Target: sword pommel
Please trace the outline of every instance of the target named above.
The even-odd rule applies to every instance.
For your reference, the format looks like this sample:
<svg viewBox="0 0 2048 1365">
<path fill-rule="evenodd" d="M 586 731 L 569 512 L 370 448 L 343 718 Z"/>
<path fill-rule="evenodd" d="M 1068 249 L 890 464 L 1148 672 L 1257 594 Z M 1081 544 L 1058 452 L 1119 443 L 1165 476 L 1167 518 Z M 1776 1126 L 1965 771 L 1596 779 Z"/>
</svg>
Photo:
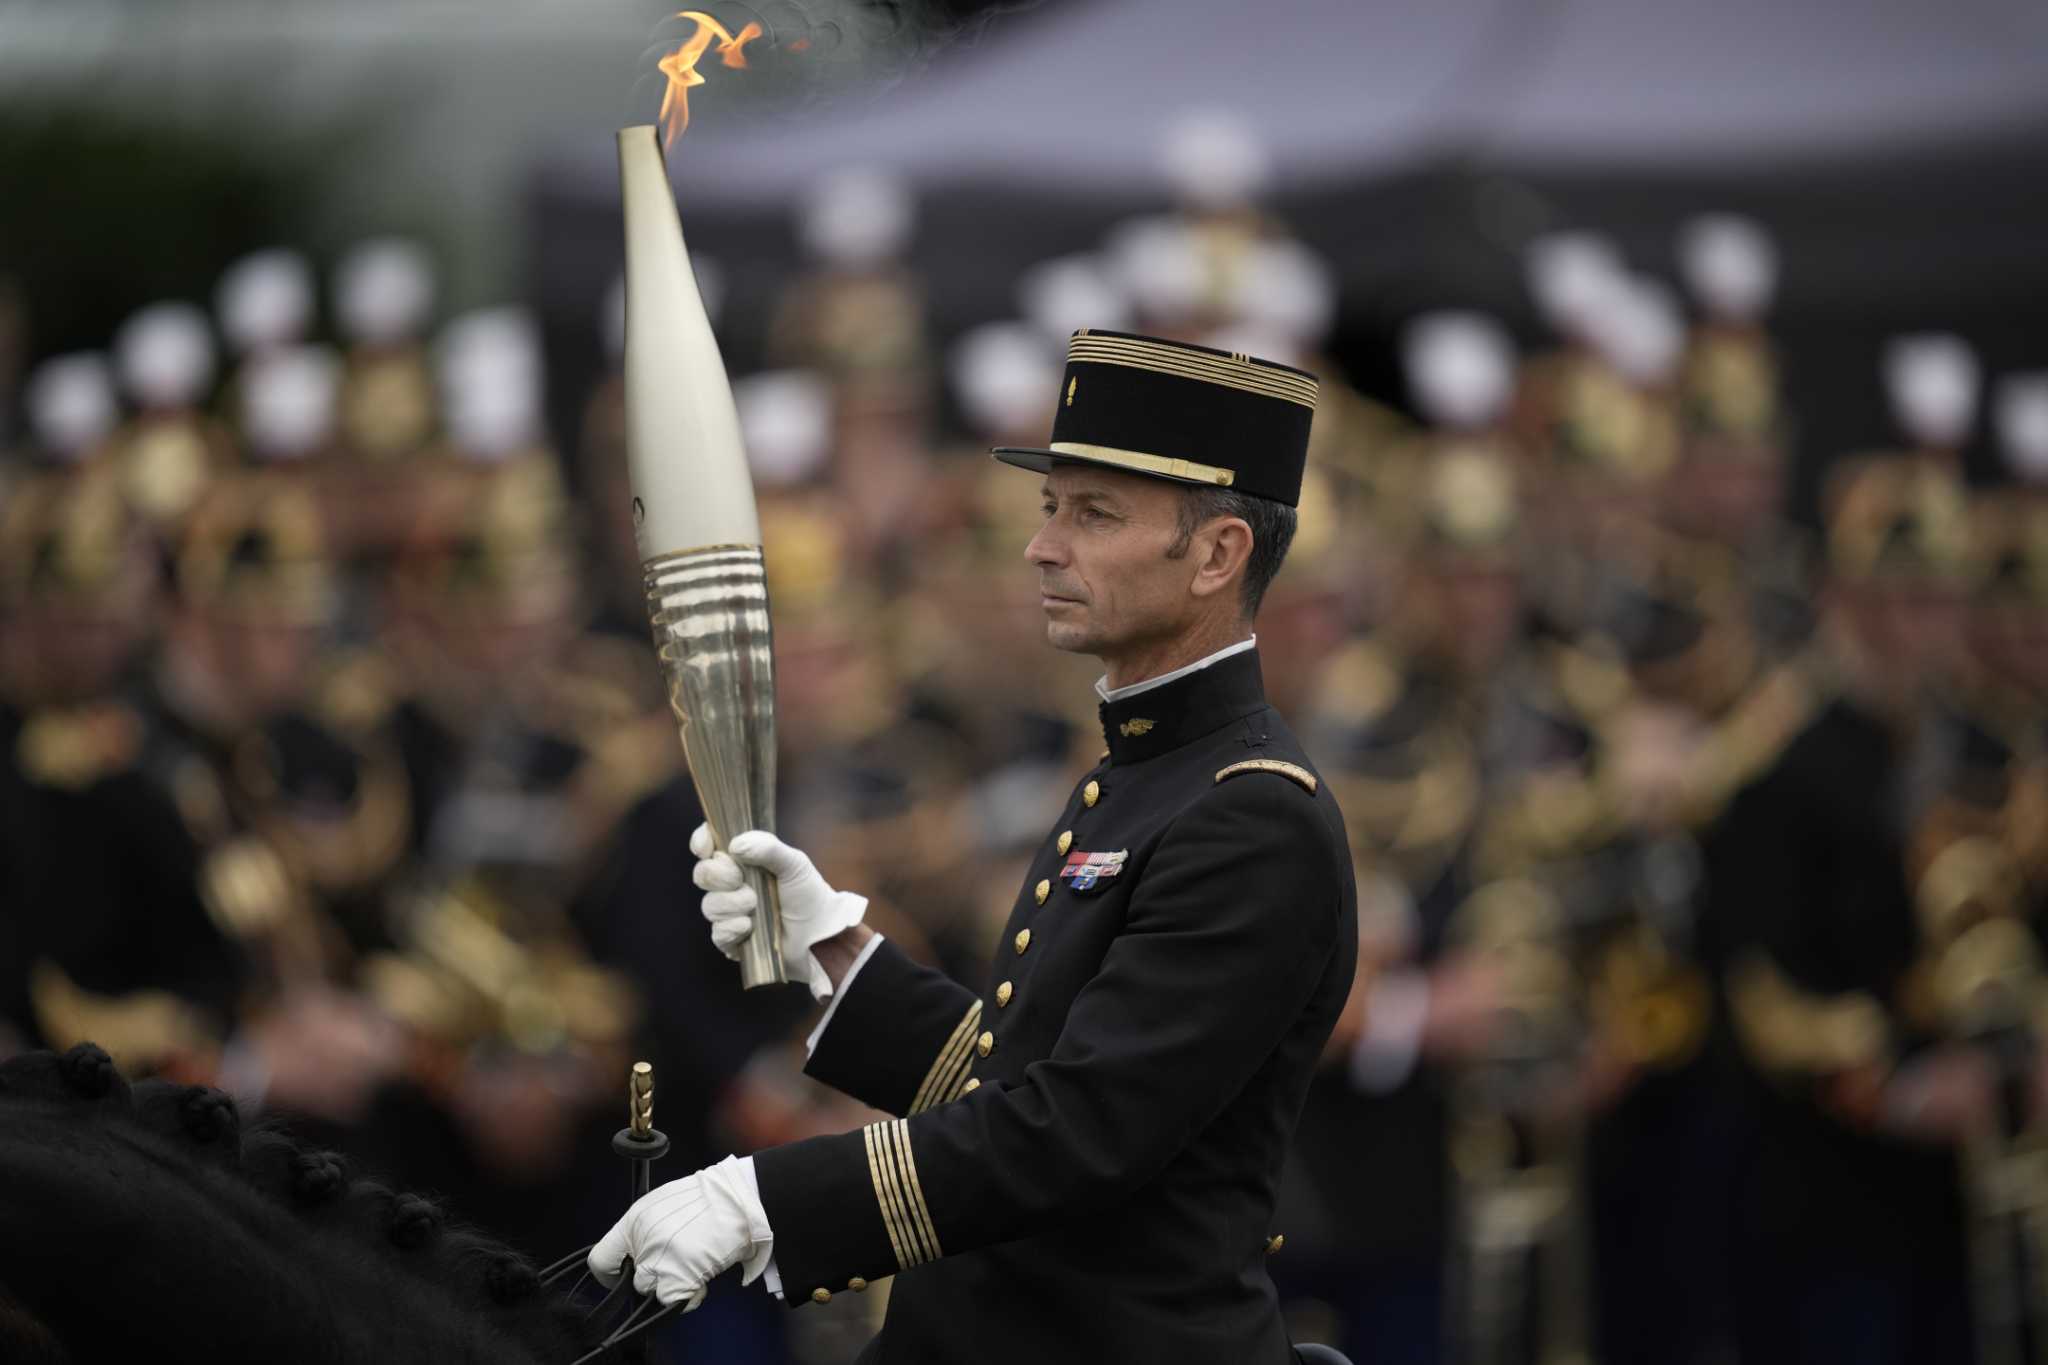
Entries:
<svg viewBox="0 0 2048 1365">
<path fill-rule="evenodd" d="M 652 1137 L 653 1130 L 653 1100 L 654 1092 L 653 1069 L 650 1063 L 641 1060 L 632 1066 L 629 1083 L 629 1131 L 635 1139 L 646 1140 Z"/>
</svg>

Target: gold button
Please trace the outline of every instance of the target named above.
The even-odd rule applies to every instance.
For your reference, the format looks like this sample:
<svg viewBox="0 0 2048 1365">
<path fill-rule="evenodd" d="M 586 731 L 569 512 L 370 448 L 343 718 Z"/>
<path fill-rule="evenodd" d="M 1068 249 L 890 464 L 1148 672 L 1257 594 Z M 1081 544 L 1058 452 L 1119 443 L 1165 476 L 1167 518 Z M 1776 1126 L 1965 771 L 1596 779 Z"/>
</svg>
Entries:
<svg viewBox="0 0 2048 1365">
<path fill-rule="evenodd" d="M 1019 931 L 1014 940 L 1015 952 L 1020 955 L 1026 951 L 1031 941 L 1031 931 L 1028 927 Z"/>
<path fill-rule="evenodd" d="M 1061 833 L 1058 839 L 1056 847 L 1058 853 L 1064 855 L 1071 849 L 1073 838 L 1073 832 L 1069 830 Z"/>
<path fill-rule="evenodd" d="M 1051 885 L 1050 881 L 1042 879 L 1036 886 L 1034 890 L 1034 897 L 1037 904 L 1043 905 L 1049 896 Z"/>
<path fill-rule="evenodd" d="M 1277 1253 L 1284 1247 L 1285 1241 L 1284 1234 L 1276 1234 L 1270 1237 L 1266 1245 L 1266 1254 L 1271 1255 Z"/>
<path fill-rule="evenodd" d="M 979 1037 L 976 1045 L 979 1055 L 985 1058 L 989 1056 L 995 1047 L 995 1039 L 992 1032 L 984 1031 Z"/>
<path fill-rule="evenodd" d="M 970 1093 L 978 1089 L 982 1082 L 977 1078 L 969 1078 L 963 1086 L 962 1094 Z"/>
<path fill-rule="evenodd" d="M 813 1301 L 819 1304 L 824 1304 L 829 1302 L 832 1296 L 830 1291 L 822 1287 L 813 1290 L 811 1297 Z"/>
<path fill-rule="evenodd" d="M 849 1290 L 857 1293 L 866 1291 L 869 1283 L 862 1277 L 855 1276 L 849 1281 L 848 1286 Z"/>
<path fill-rule="evenodd" d="M 998 1008 L 1006 1007 L 1013 995 L 1013 983 L 1007 980 L 999 984 L 995 994 L 995 1000 Z"/>
<path fill-rule="evenodd" d="M 1083 788 L 1083 800 L 1086 807 L 1093 808 L 1097 804 L 1101 794 L 1101 790 L 1098 782 L 1092 780 Z"/>
</svg>

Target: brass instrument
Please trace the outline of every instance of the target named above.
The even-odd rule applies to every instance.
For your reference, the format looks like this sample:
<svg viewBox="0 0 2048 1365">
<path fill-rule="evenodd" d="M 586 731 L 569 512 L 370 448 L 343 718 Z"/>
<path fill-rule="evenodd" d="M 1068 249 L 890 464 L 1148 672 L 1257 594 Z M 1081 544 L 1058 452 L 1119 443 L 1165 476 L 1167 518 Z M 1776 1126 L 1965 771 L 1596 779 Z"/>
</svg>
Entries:
<svg viewBox="0 0 2048 1365">
<path fill-rule="evenodd" d="M 1992 1062 L 1999 1081 L 1998 1123 L 1964 1152 L 1971 1213 L 1978 1356 L 1987 1365 L 2048 1361 L 2048 1157 L 2048 1136 L 2034 1120 L 2032 1086 L 2042 1037 L 2048 1036 L 2048 984 L 2035 935 L 2022 919 L 2023 881 L 2006 848 L 1988 837 L 1955 837 L 1930 860 L 1915 890 L 1925 948 L 1914 974 L 1914 1004 L 1938 1034 L 1980 1049 Z"/>
<path fill-rule="evenodd" d="M 1452 1152 L 1459 1194 L 1456 1214 L 1461 1260 L 1455 1279 L 1464 1300 L 1453 1311 L 1469 1333 L 1465 1357 L 1479 1365 L 1565 1365 L 1587 1359 L 1586 1278 L 1589 1263 L 1575 1190 L 1582 1146 L 1573 1115 L 1558 1112 L 1555 1099 L 1569 1091 L 1589 1040 L 1564 909 L 1550 890 L 1533 881 L 1512 878 L 1480 887 L 1454 912 L 1452 941 L 1495 961 L 1503 983 L 1493 1046 L 1466 1067 L 1454 1109 Z M 1531 1342 L 1529 1304 L 1536 1292 L 1543 1297 Z"/>
</svg>

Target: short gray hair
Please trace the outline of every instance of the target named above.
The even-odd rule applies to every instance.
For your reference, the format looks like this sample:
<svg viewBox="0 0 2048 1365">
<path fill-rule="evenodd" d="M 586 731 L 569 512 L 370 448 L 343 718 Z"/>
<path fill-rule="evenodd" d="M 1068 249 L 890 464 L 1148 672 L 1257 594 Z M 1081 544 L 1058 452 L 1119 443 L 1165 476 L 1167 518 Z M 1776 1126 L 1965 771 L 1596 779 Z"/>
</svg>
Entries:
<svg viewBox="0 0 2048 1365">
<path fill-rule="evenodd" d="M 1195 531 L 1217 518 L 1232 517 L 1245 521 L 1252 534 L 1252 544 L 1241 585 L 1241 604 L 1245 620 L 1255 617 L 1266 592 L 1280 568 L 1296 532 L 1297 509 L 1280 502 L 1222 488 L 1194 485 L 1182 486 L 1175 539 L 1166 552 L 1169 559 L 1179 559 L 1188 552 Z"/>
</svg>

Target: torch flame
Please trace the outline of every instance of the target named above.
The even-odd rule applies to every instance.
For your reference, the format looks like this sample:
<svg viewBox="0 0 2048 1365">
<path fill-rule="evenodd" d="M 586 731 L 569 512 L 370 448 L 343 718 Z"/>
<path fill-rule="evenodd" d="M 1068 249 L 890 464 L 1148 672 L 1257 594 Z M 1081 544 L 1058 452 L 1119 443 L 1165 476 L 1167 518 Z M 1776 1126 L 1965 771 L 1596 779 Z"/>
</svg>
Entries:
<svg viewBox="0 0 2048 1365">
<path fill-rule="evenodd" d="M 692 21 L 697 28 L 684 43 L 658 63 L 658 68 L 667 78 L 668 83 L 659 114 L 666 148 L 688 127 L 689 115 L 687 92 L 691 87 L 704 84 L 706 78 L 696 70 L 697 64 L 715 38 L 722 66 L 732 69 L 746 69 L 743 46 L 763 34 L 759 22 L 749 22 L 735 36 L 714 17 L 701 11 L 682 11 L 674 17 Z"/>
</svg>

